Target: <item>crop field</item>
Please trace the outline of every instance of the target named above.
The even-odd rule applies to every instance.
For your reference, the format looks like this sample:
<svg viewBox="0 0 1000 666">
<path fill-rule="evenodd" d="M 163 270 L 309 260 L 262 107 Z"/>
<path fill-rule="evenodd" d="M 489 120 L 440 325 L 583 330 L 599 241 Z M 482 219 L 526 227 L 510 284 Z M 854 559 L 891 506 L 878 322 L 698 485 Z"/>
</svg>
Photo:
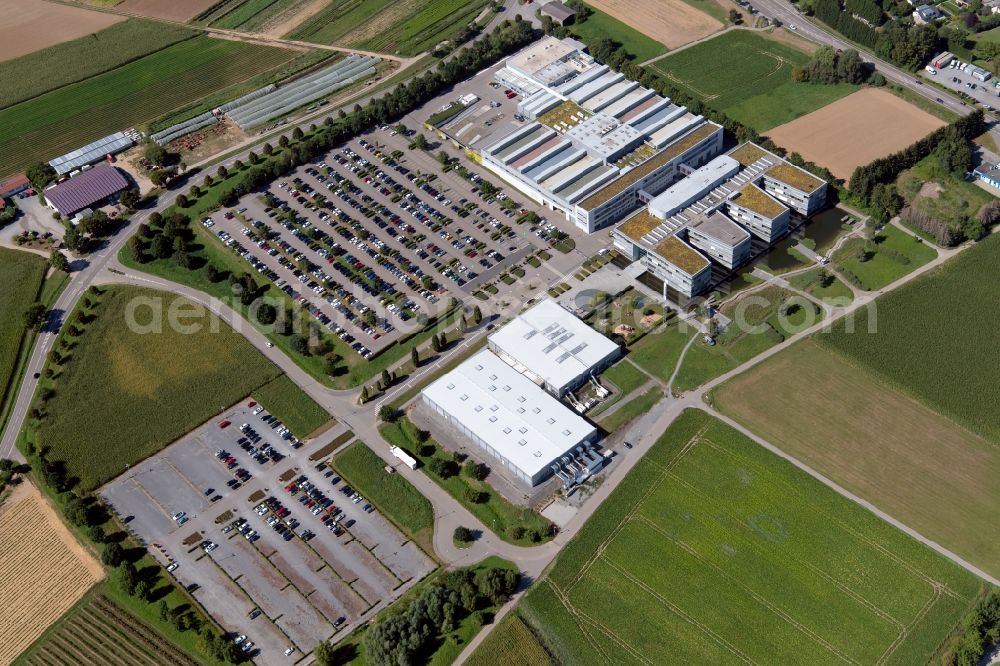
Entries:
<svg viewBox="0 0 1000 666">
<path fill-rule="evenodd" d="M 194 37 L 197 33 L 186 28 L 137 19 L 130 19 L 85 37 L 67 42 L 5 62 L 0 71 L 0 108 L 5 108 L 45 93 L 110 70 L 186 39 Z"/>
<path fill-rule="evenodd" d="M 0 510 L 0 663 L 7 664 L 30 645 L 92 586 L 104 576 L 102 567 L 74 538 L 62 524 L 59 518 L 34 487 L 26 482 L 16 489 Z"/>
<path fill-rule="evenodd" d="M 11 173 L 41 159 L 49 159 L 116 131 L 142 124 L 172 109 L 203 97 L 219 89 L 280 66 L 298 54 L 291 50 L 204 37 L 184 41 L 79 83 L 68 85 L 0 111 L 0 175 Z"/>
<path fill-rule="evenodd" d="M 51 666 L 71 663 L 92 666 L 130 666 L 136 664 L 148 664 L 154 666 L 194 666 L 195 662 L 156 632 L 96 589 L 64 616 L 45 637 L 16 662 L 20 666 Z"/>
<path fill-rule="evenodd" d="M 665 54 L 668 50 L 663 44 L 648 36 L 641 31 L 624 23 L 618 19 L 596 8 L 591 8 L 591 14 L 583 21 L 578 20 L 571 27 L 571 31 L 588 42 L 606 37 L 616 42 L 624 45 L 625 50 L 634 55 L 637 64 Z"/>
<path fill-rule="evenodd" d="M 25 328 L 23 324 L 22 314 L 36 299 L 48 266 L 46 260 L 40 256 L 29 252 L 0 248 L 0 284 L 6 285 L 0 292 L 0 311 L 6 314 L 0 318 L 0 386 L 4 387 L 0 392 L 0 407 L 5 402 L 7 390 L 13 386 L 12 375 L 17 364 Z"/>
<path fill-rule="evenodd" d="M 531 630 L 516 612 L 506 615 L 464 663 L 468 666 L 494 666 L 498 664 L 516 664 L 520 666 L 553 666 L 555 662 L 540 643 Z"/>
<path fill-rule="evenodd" d="M 652 3 L 641 0 L 590 0 L 587 4 L 651 38 L 654 41 L 666 45 L 671 50 L 703 38 L 724 28 L 720 21 L 683 0 L 662 0 Z M 625 42 L 625 49 L 631 51 L 629 43 Z"/>
<path fill-rule="evenodd" d="M 67 330 L 80 325 L 76 314 L 61 335 L 72 345 L 65 361 L 55 369 L 54 394 L 43 408 L 47 415 L 37 427 L 37 438 L 51 449 L 50 460 L 64 460 L 71 476 L 79 477 L 83 490 L 91 490 L 123 471 L 125 466 L 144 459 L 219 412 L 224 406 L 233 405 L 282 373 L 227 324 L 208 316 L 183 322 L 199 324 L 197 332 L 179 332 L 165 322 L 169 307 L 205 313 L 202 307 L 161 291 L 120 286 L 107 289 L 92 307 L 80 310 L 87 320 L 80 335 L 74 338 Z M 146 305 L 130 311 L 131 303 L 162 303 L 164 322 L 161 332 L 145 332 L 126 323 L 132 311 L 137 322 L 146 323 L 152 315 Z"/>
<path fill-rule="evenodd" d="M 387 0 L 348 0 L 342 3 L 331 4 L 328 8 L 319 12 L 290 33 L 289 37 L 322 44 L 334 44 L 379 52 L 412 55 L 428 50 L 457 30 L 476 18 L 486 4 L 485 0 L 401 0 L 394 2 Z"/>
<path fill-rule="evenodd" d="M 849 179 L 854 168 L 907 147 L 932 131 L 944 125 L 944 121 L 885 90 L 874 88 L 866 88 L 836 101 L 829 99 L 826 106 L 807 115 L 797 114 L 768 132 L 769 137 L 787 150 L 797 152 L 806 159 L 828 167 L 837 178 Z M 795 84 L 823 89 L 829 86 L 812 86 L 808 84 Z M 833 86 L 851 90 L 854 86 Z"/>
<path fill-rule="evenodd" d="M 700 339 L 695 341 L 685 356 L 675 379 L 674 388 L 680 391 L 693 389 L 725 373 L 784 340 L 791 335 L 806 329 L 821 320 L 823 315 L 818 306 L 802 297 L 775 286 L 770 286 L 740 298 L 723 309 L 723 313 L 733 321 L 715 338 L 716 344 L 710 347 Z"/>
<path fill-rule="evenodd" d="M 417 540 L 417 535 L 429 542 L 434 522 L 433 508 L 428 500 L 408 481 L 399 475 L 385 473 L 385 462 L 362 442 L 356 442 L 335 457 L 331 464 L 347 482 L 366 497 L 376 508 L 387 516 L 413 538 Z"/>
<path fill-rule="evenodd" d="M 305 438 L 329 422 L 332 418 L 326 410 L 307 395 L 286 375 L 282 374 L 266 384 L 254 390 L 252 395 L 266 410 L 279 418 L 292 432 L 296 437 Z"/>
<path fill-rule="evenodd" d="M 231 11 L 212 23 L 213 27 L 229 29 L 236 29 L 241 27 L 263 11 L 275 4 L 279 0 L 247 0 Z"/>
<path fill-rule="evenodd" d="M 845 242 L 838 251 L 833 254 L 832 260 L 848 280 L 853 280 L 856 286 L 866 290 L 879 289 L 891 283 L 930 261 L 936 256 L 936 251 L 925 243 L 919 242 L 908 234 L 892 226 L 887 226 L 870 242 L 860 238 L 852 238 Z"/>
<path fill-rule="evenodd" d="M 125 0 L 116 6 L 121 10 L 132 13 L 171 21 L 186 22 L 204 12 L 218 0 L 173 0 L 169 2 L 162 0 Z"/>
<path fill-rule="evenodd" d="M 822 342 L 863 364 L 892 384 L 911 393 L 933 408 L 1000 445 L 1000 386 L 995 372 L 1000 366 L 1000 353 L 994 335 L 1000 328 L 1000 310 L 994 306 L 999 287 L 996 268 L 1000 261 L 1000 238 L 993 235 L 953 260 L 879 299 L 876 312 L 864 311 L 854 323 L 854 329 L 862 333 L 850 333 L 844 324 L 838 324 L 831 333 L 820 338 Z M 878 332 L 868 335 L 870 319 Z"/>
<path fill-rule="evenodd" d="M 962 427 L 884 381 L 852 360 L 813 338 L 792 346 L 716 389 L 713 396 L 716 407 L 767 440 L 932 539 L 996 576 L 1000 575 L 1000 527 L 995 519 L 1000 511 L 1000 447 Z M 891 347 L 885 351 L 883 366 L 891 359 L 901 359 Z M 975 357 L 968 357 L 963 366 L 973 365 Z M 916 327 L 926 335 L 930 334 L 927 327 Z"/>
<path fill-rule="evenodd" d="M 904 664 L 925 663 L 975 600 L 981 586 L 976 578 L 702 411 L 689 410 L 673 423 L 561 553 L 547 575 L 526 596 L 519 610 L 548 648 L 564 663 L 587 664 L 711 663 Z"/>
<path fill-rule="evenodd" d="M 759 131 L 763 132 L 823 107 L 857 90 L 857 86 L 848 84 L 820 85 L 797 82 L 791 79 L 792 67 L 808 62 L 809 56 L 804 52 L 759 33 L 738 30 L 728 32 L 657 61 L 651 67 L 671 81 L 675 86 L 703 100 L 706 104 Z M 779 145 L 794 149 L 775 138 Z M 826 166 L 827 160 L 819 160 Z"/>
<path fill-rule="evenodd" d="M 75 6 L 65 5 L 39 0 L 0 0 L 0 12 L 4 16 L 3 31 L 4 38 L 0 45 L 0 61 L 16 58 L 63 42 L 80 38 L 122 21 L 123 17 Z"/>
</svg>

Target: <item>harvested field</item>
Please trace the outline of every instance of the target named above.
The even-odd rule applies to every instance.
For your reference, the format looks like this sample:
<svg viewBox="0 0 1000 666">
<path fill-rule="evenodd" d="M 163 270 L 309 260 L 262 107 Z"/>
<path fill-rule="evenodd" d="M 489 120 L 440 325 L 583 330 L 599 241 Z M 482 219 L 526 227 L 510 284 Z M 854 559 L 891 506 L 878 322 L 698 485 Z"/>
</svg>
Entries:
<svg viewBox="0 0 1000 666">
<path fill-rule="evenodd" d="M 126 0 L 117 6 L 121 10 L 155 18 L 177 21 L 187 21 L 204 12 L 218 1 L 216 0 Z"/>
<path fill-rule="evenodd" d="M 674 49 L 707 36 L 722 29 L 724 24 L 681 0 L 659 0 L 654 3 L 642 0 L 591 0 L 588 4 L 624 23 L 672 49 Z"/>
<path fill-rule="evenodd" d="M 28 647 L 55 621 L 81 598 L 87 590 L 104 576 L 103 568 L 73 537 L 34 486 L 26 482 L 16 489 L 0 510 L 0 627 L 0 663 L 7 664 Z"/>
<path fill-rule="evenodd" d="M 1000 576 L 1000 526 L 995 519 L 1000 512 L 1000 449 L 885 383 L 825 345 L 807 339 L 715 389 L 715 406 L 770 442 L 929 537 L 995 576 Z M 885 349 L 885 358 L 906 358 Z"/>
<path fill-rule="evenodd" d="M 39 0 L 0 0 L 0 12 L 4 17 L 2 28 L 3 39 L 0 43 L 0 61 L 18 57 L 62 42 L 79 38 L 125 20 L 125 17 Z"/>
<path fill-rule="evenodd" d="M 831 170 L 835 176 L 847 179 L 856 167 L 906 147 L 946 123 L 885 90 L 866 88 L 804 116 L 770 130 L 767 135 L 777 144 Z"/>
</svg>

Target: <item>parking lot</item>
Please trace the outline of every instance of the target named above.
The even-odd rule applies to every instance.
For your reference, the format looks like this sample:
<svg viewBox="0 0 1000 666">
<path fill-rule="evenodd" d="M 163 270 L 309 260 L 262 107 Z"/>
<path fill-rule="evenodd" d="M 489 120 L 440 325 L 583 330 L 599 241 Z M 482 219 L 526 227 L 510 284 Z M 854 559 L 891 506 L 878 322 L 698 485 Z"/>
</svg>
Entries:
<svg viewBox="0 0 1000 666">
<path fill-rule="evenodd" d="M 257 663 L 297 662 L 320 641 L 346 634 L 433 570 L 435 563 L 353 490 L 346 494 L 344 485 L 331 470 L 308 460 L 308 455 L 344 435 L 346 426 L 339 424 L 316 441 L 302 442 L 278 434 L 281 427 L 253 402 L 240 404 L 129 471 L 104 488 L 101 494 L 151 552 L 236 639 Z"/>
<path fill-rule="evenodd" d="M 959 68 L 968 63 L 965 63 L 956 59 L 951 61 L 955 66 L 949 65 L 935 71 L 938 73 L 931 75 L 927 69 L 920 71 L 923 77 L 940 84 L 958 93 L 968 102 L 975 102 L 989 111 L 1000 108 L 1000 89 L 997 85 L 1000 81 L 993 77 L 984 82 Z"/>
</svg>

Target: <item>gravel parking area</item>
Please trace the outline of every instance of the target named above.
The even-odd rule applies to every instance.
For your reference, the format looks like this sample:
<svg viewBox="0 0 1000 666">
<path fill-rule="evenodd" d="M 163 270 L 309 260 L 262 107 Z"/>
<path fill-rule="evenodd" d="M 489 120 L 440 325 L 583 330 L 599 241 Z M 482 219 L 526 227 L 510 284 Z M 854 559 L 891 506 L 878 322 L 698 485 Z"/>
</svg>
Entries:
<svg viewBox="0 0 1000 666">
<path fill-rule="evenodd" d="M 221 414 L 155 456 L 133 467 L 101 491 L 105 499 L 125 520 L 130 529 L 211 614 L 244 645 L 251 644 L 248 654 L 258 663 L 268 664 L 300 659 L 320 641 L 345 635 L 435 569 L 435 563 L 377 512 L 368 512 L 337 491 L 336 478 L 324 477 L 308 459 L 309 454 L 341 436 L 347 427 L 340 424 L 307 444 L 280 437 L 265 413 L 245 402 Z M 314 478 L 343 517 L 329 528 L 323 520 L 328 513 L 313 514 L 317 493 L 307 493 L 309 503 L 297 501 L 304 492 L 285 489 L 298 478 Z M 261 454 L 266 444 L 273 448 L 275 458 Z M 241 470 L 244 481 L 233 476 Z"/>
<path fill-rule="evenodd" d="M 960 66 L 967 63 L 955 60 L 957 67 L 947 66 L 937 71 L 936 75 L 932 75 L 926 70 L 921 70 L 920 75 L 924 78 L 944 86 L 960 94 L 968 101 L 976 103 L 990 111 L 1000 108 L 1000 87 L 996 86 L 997 78 L 993 77 L 984 82 L 961 70 Z"/>
</svg>

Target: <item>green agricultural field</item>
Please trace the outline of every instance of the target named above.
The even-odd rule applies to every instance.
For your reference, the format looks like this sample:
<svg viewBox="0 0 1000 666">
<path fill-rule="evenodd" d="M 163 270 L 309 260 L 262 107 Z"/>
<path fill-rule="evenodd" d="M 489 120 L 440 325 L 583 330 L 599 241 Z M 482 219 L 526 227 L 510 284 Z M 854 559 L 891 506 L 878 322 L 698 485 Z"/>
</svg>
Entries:
<svg viewBox="0 0 1000 666">
<path fill-rule="evenodd" d="M 334 3 L 311 18 L 291 33 L 287 37 L 323 44 L 334 44 L 379 52 L 412 55 L 429 50 L 462 27 L 471 23 L 487 4 L 485 0 L 403 0 L 396 2 L 388 0 L 348 0 L 341 3 Z"/>
<path fill-rule="evenodd" d="M 252 395 L 268 412 L 273 414 L 299 438 L 305 438 L 328 423 L 332 418 L 326 410 L 307 395 L 286 375 L 282 374 L 270 382 L 254 390 Z"/>
<path fill-rule="evenodd" d="M 976 578 L 702 411 L 689 410 L 674 422 L 560 554 L 547 573 L 522 601 L 520 612 L 545 645 L 563 663 L 583 664 L 698 663 L 916 664 L 929 662 L 940 644 L 973 606 L 983 586 Z"/>
<path fill-rule="evenodd" d="M 37 300 L 48 265 L 45 258 L 29 252 L 0 248 L 0 283 L 5 286 L 0 292 L 0 312 L 5 313 L 0 319 L 0 390 L 0 426 L 4 421 L 3 416 L 8 395 L 13 392 L 18 384 L 13 376 L 18 365 L 26 330 L 23 318 L 23 314 L 31 304 Z"/>
<path fill-rule="evenodd" d="M 84 300 L 68 320 L 59 337 L 65 342 L 56 346 L 66 358 L 56 366 L 56 378 L 43 386 L 55 392 L 51 397 L 36 396 L 36 405 L 46 417 L 34 424 L 34 442 L 50 449 L 49 459 L 64 461 L 71 476 L 79 477 L 82 490 L 91 490 L 122 472 L 125 466 L 140 461 L 218 413 L 221 406 L 233 404 L 280 375 L 280 370 L 224 323 L 205 317 L 200 330 L 185 335 L 165 323 L 162 332 L 143 332 L 127 324 L 130 309 L 143 301 L 162 304 L 164 314 L 173 302 L 185 300 L 167 293 L 132 287 L 109 287 L 99 296 L 88 295 L 91 307 Z M 143 314 L 151 311 L 144 305 L 135 310 L 135 321 L 144 323 Z"/>
<path fill-rule="evenodd" d="M 769 286 L 750 294 L 723 308 L 723 314 L 733 321 L 715 339 L 716 344 L 712 347 L 699 338 L 690 348 L 684 358 L 674 384 L 674 390 L 683 391 L 695 388 L 723 374 L 799 332 L 820 321 L 824 317 L 819 307 L 801 296 L 775 286 Z"/>
<path fill-rule="evenodd" d="M 554 666 L 555 662 L 538 640 L 528 626 L 517 613 L 513 612 L 507 615 L 491 632 L 464 663 L 468 666 L 494 666 L 502 664 L 516 664 L 520 666 Z"/>
<path fill-rule="evenodd" d="M 247 0 L 232 11 L 226 14 L 211 24 L 214 27 L 226 29 L 235 29 L 239 28 L 259 14 L 275 4 L 278 0 Z"/>
<path fill-rule="evenodd" d="M 571 32 L 577 35 L 587 43 L 591 43 L 602 38 L 608 38 L 623 45 L 626 51 L 635 56 L 634 62 L 638 64 L 667 53 L 667 47 L 609 15 L 594 8 L 590 8 L 591 14 L 583 21 L 578 21 L 570 27 Z"/>
<path fill-rule="evenodd" d="M 195 37 L 199 33 L 183 27 L 138 19 L 129 19 L 82 38 L 66 42 L 4 62 L 0 72 L 0 109 L 5 108 L 62 87 L 114 69 L 181 41 Z"/>
<path fill-rule="evenodd" d="M 61 88 L 0 111 L 0 175 L 17 171 L 36 161 L 51 158 L 123 128 L 139 125 L 171 109 L 191 102 L 232 84 L 278 67 L 297 55 L 295 51 L 234 41 L 199 37 L 181 42 L 107 72 Z"/>
<path fill-rule="evenodd" d="M 429 553 L 433 554 L 432 539 L 434 520 L 433 508 L 428 500 L 408 481 L 398 474 L 386 474 L 384 461 L 362 442 L 356 442 L 335 457 L 331 465 L 345 480 Z"/>
<path fill-rule="evenodd" d="M 936 251 L 931 247 L 893 226 L 887 226 L 870 241 L 859 238 L 853 238 L 845 242 L 831 258 L 842 277 L 852 282 L 855 286 L 867 290 L 879 289 L 908 274 L 936 257 Z"/>
<path fill-rule="evenodd" d="M 738 30 L 728 32 L 668 56 L 651 65 L 652 69 L 665 76 L 672 84 L 702 100 L 708 105 L 757 130 L 763 132 L 818 109 L 857 90 L 857 86 L 847 84 L 821 85 L 796 82 L 790 77 L 793 66 L 805 64 L 810 59 L 807 54 L 788 45 L 769 39 L 761 33 Z"/>
<path fill-rule="evenodd" d="M 998 288 L 997 267 L 1000 263 L 1000 238 L 994 235 L 955 259 L 879 299 L 875 310 L 864 309 L 854 321 L 854 330 L 865 332 L 874 326 L 876 333 L 849 333 L 845 324 L 839 322 L 832 332 L 819 338 L 823 343 L 855 359 L 893 384 L 915 395 L 927 404 L 967 427 L 1000 444 L 1000 387 L 995 373 L 1000 366 L 1000 353 L 995 336 L 1000 329 L 1000 310 L 995 305 Z"/>
</svg>

